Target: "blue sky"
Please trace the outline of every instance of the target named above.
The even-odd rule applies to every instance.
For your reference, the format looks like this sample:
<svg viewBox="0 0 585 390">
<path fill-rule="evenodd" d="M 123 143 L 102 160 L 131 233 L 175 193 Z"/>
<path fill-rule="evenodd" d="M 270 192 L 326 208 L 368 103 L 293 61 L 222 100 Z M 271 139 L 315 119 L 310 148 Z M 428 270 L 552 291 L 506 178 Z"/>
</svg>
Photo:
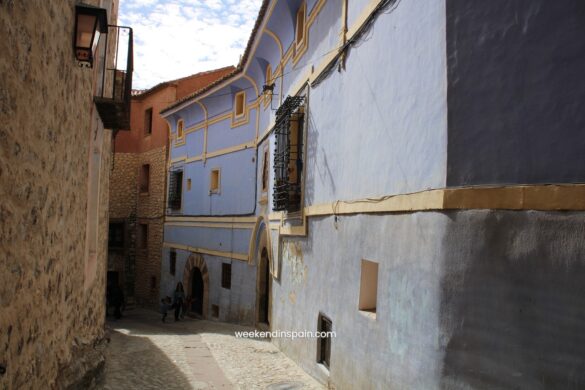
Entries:
<svg viewBox="0 0 585 390">
<path fill-rule="evenodd" d="M 121 0 L 119 12 L 119 24 L 134 28 L 134 69 L 133 88 L 138 89 L 150 88 L 160 82 L 182 77 L 198 72 L 231 65 L 236 65 L 244 49 L 256 19 L 261 0 Z"/>
</svg>

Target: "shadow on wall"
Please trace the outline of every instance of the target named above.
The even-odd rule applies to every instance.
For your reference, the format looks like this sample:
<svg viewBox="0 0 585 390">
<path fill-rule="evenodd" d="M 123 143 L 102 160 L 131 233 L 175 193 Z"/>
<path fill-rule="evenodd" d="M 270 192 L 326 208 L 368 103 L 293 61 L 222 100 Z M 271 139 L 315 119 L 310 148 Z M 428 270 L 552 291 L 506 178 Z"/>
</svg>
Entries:
<svg viewBox="0 0 585 390">
<path fill-rule="evenodd" d="M 441 387 L 446 388 L 537 389 L 559 388 L 568 389 L 585 389 L 585 263 L 585 217 L 581 214 L 529 212 L 497 212 L 469 211 L 450 215 L 452 221 L 445 234 L 444 273 L 441 285 L 441 347 L 445 349 L 443 372 Z"/>
</svg>

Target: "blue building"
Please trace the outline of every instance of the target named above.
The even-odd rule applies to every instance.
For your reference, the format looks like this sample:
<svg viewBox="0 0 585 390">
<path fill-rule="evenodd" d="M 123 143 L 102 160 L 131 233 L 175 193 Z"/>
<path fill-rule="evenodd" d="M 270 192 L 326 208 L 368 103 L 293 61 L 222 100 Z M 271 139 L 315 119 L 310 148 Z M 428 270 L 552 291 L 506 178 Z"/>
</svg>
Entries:
<svg viewBox="0 0 585 390">
<path fill-rule="evenodd" d="M 585 385 L 584 293 L 585 275 L 585 185 L 585 148 L 583 104 L 585 89 L 581 72 L 585 67 L 585 11 L 578 1 L 487 2 L 478 0 L 408 1 L 368 0 L 265 0 L 248 45 L 235 72 L 166 108 L 162 113 L 171 127 L 168 209 L 165 225 L 161 291 L 169 293 L 180 280 L 194 298 L 192 309 L 204 318 L 253 324 L 262 329 L 300 331 L 334 330 L 337 337 L 292 339 L 272 337 L 272 341 L 316 378 L 337 388 L 416 389 L 453 388 L 579 388 Z"/>
</svg>

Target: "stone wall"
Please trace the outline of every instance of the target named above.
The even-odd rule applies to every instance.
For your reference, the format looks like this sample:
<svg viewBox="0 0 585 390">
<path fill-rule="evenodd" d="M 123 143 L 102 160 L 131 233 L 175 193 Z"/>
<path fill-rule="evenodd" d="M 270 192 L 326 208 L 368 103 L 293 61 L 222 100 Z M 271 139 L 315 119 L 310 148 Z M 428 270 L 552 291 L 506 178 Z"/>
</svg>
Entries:
<svg viewBox="0 0 585 390">
<path fill-rule="evenodd" d="M 94 347 L 103 338 L 108 201 L 108 178 L 110 170 L 111 132 L 103 130 L 93 104 L 93 80 L 98 69 L 80 68 L 74 59 L 72 41 L 74 23 L 75 1 L 37 1 L 20 2 L 0 0 L 0 94 L 0 308 L 0 365 L 6 366 L 6 372 L 0 375 L 0 388 L 7 389 L 64 387 L 76 382 L 88 370 L 97 373 L 104 360 Z M 88 202 L 89 148 L 91 137 L 97 132 L 104 131 L 101 151 L 97 269 L 85 289 L 87 206 Z"/>
</svg>

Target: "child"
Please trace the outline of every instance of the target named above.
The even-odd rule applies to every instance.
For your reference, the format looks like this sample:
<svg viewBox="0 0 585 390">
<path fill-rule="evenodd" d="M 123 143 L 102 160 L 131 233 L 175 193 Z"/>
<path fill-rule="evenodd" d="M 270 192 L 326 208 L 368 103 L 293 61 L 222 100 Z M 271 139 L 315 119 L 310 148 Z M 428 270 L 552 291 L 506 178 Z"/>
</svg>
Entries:
<svg viewBox="0 0 585 390">
<path fill-rule="evenodd" d="M 167 314 L 167 313 L 171 306 L 170 304 L 171 302 L 171 298 L 167 296 L 167 297 L 162 299 L 161 302 L 160 309 L 162 316 L 162 321 L 164 324 Z"/>
</svg>

